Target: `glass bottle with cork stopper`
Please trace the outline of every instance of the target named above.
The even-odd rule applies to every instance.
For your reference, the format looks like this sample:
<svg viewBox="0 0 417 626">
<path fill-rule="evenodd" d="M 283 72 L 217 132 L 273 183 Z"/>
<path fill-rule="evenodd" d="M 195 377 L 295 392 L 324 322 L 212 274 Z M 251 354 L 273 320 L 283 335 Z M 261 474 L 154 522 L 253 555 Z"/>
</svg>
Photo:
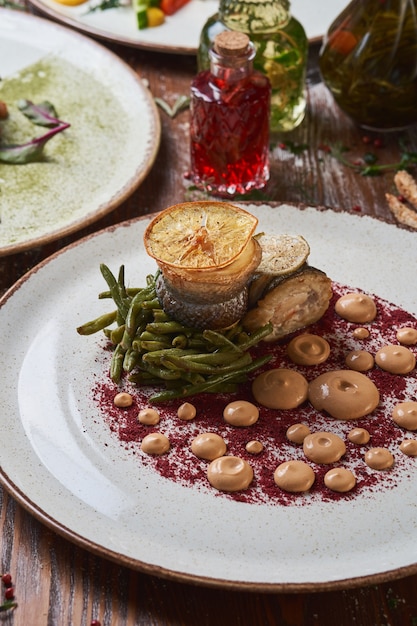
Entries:
<svg viewBox="0 0 417 626">
<path fill-rule="evenodd" d="M 220 0 L 218 13 L 209 18 L 201 32 L 197 58 L 199 70 L 206 69 L 209 65 L 209 50 L 217 34 L 225 30 L 232 30 L 246 33 L 254 44 L 256 51 L 254 67 L 268 77 L 272 87 L 270 127 L 273 132 L 291 131 L 304 120 L 306 108 L 306 74 L 308 47 L 308 39 L 302 24 L 291 15 L 289 0 Z"/>
<path fill-rule="evenodd" d="M 216 37 L 210 53 L 210 69 L 201 72 L 192 80 L 190 107 L 190 149 L 191 165 L 190 178 L 197 187 L 218 195 L 228 197 L 264 187 L 269 177 L 269 121 L 271 88 L 268 79 L 253 68 L 255 49 L 248 36 L 241 32 L 224 31 Z"/>
<path fill-rule="evenodd" d="M 332 23 L 324 39 L 319 61 L 323 81 L 328 87 L 340 108 L 362 127 L 378 130 L 398 130 L 417 122 L 417 0 L 353 0 Z"/>
</svg>

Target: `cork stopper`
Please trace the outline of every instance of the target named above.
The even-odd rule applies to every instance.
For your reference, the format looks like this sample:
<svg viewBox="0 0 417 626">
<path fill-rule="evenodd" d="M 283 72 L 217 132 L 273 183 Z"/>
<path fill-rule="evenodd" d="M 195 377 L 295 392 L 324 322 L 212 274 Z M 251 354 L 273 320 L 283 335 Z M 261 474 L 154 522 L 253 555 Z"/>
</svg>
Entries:
<svg viewBox="0 0 417 626">
<path fill-rule="evenodd" d="M 223 31 L 215 37 L 214 44 L 214 49 L 217 54 L 229 56 L 243 56 L 247 51 L 250 41 L 249 37 L 245 33 L 232 31 Z"/>
</svg>

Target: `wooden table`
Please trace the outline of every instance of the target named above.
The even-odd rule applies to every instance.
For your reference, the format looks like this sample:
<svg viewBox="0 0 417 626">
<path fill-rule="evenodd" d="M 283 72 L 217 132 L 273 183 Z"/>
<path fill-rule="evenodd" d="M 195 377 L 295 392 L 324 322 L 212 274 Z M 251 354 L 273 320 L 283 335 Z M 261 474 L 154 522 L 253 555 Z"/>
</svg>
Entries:
<svg viewBox="0 0 417 626">
<path fill-rule="evenodd" d="M 381 626 L 386 625 L 411 626 L 417 624 L 417 574 L 365 587 L 325 590 L 318 593 L 254 593 L 208 588 L 152 577 L 105 560 L 73 545 L 40 523 L 0 488 L 1 569 L 12 573 L 19 607 L 1 623 L 17 626 L 40 626 L 89 625 L 94 618 L 103 625 L 186 626 L 266 626 L 270 625 L 297 626 Z M 317 72 L 317 46 L 312 46 L 310 59 L 308 116 L 300 128 L 287 135 L 273 138 L 271 180 L 260 200 L 320 205 L 370 215 L 394 223 L 383 194 L 393 188 L 393 171 L 379 177 L 363 177 L 353 169 L 340 163 L 325 147 L 341 143 L 350 148 L 349 157 L 354 162 L 370 151 L 377 153 L 381 163 L 397 162 L 400 154 L 399 134 L 383 136 L 384 147 L 375 147 L 372 140 L 382 138 L 369 132 L 370 145 L 363 142 L 364 134 L 336 109 Z M 172 119 L 161 110 L 162 142 L 154 167 L 139 189 L 115 211 L 95 224 L 67 238 L 37 249 L 0 259 L 0 294 L 28 270 L 51 254 L 87 234 L 126 219 L 156 211 L 190 198 L 182 177 L 188 166 L 188 110 Z M 153 94 L 173 104 L 179 95 L 188 93 L 190 81 L 196 71 L 195 58 L 142 51 L 106 44 L 148 82 Z M 404 133 L 411 150 L 417 151 L 417 127 Z M 8 365 L 3 354 L 3 368 Z"/>
</svg>

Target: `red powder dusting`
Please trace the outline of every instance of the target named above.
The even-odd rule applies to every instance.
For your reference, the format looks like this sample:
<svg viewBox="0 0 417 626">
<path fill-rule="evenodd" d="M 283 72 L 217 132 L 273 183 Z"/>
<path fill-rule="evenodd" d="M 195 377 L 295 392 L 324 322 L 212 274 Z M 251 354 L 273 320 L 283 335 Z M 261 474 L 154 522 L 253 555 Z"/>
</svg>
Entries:
<svg viewBox="0 0 417 626">
<path fill-rule="evenodd" d="M 186 400 L 196 405 L 197 417 L 188 423 L 178 419 L 177 410 L 182 400 L 156 406 L 161 418 L 157 426 L 142 425 L 137 421 L 138 410 L 150 406 L 148 398 L 155 390 L 134 387 L 128 382 L 123 383 L 123 388 L 134 396 L 132 407 L 121 409 L 114 406 L 113 398 L 120 389 L 104 376 L 93 391 L 95 402 L 109 427 L 125 449 L 134 452 L 140 465 L 151 466 L 164 477 L 190 487 L 209 489 L 217 496 L 254 504 L 307 505 L 312 502 L 354 498 L 359 492 L 393 488 L 400 479 L 416 471 L 417 460 L 403 455 L 398 446 L 408 433 L 396 425 L 390 416 L 393 407 L 397 402 L 417 399 L 417 375 L 415 370 L 406 376 L 392 375 L 376 367 L 366 374 L 376 385 L 381 395 L 380 405 L 370 416 L 354 421 L 339 421 L 317 411 L 307 401 L 303 406 L 293 410 L 273 410 L 260 407 L 260 418 L 256 424 L 244 428 L 231 426 L 223 420 L 223 408 L 234 399 L 253 401 L 250 382 L 242 386 L 238 394 L 203 394 Z M 328 361 L 317 366 L 296 366 L 286 357 L 286 346 L 290 338 L 278 344 L 258 346 L 252 353 L 257 356 L 267 353 L 272 354 L 272 361 L 264 368 L 287 367 L 298 370 L 309 382 L 322 373 L 334 369 L 346 369 L 344 358 L 352 350 L 366 350 L 373 354 L 387 343 L 397 344 L 396 331 L 403 326 L 417 327 L 417 321 L 415 317 L 377 296 L 373 296 L 378 312 L 376 320 L 368 325 L 370 336 L 364 340 L 355 338 L 352 331 L 360 325 L 343 320 L 333 312 L 336 299 L 353 289 L 333 283 L 334 294 L 328 311 L 320 321 L 309 327 L 308 332 L 325 337 L 332 348 Z M 273 481 L 273 472 L 279 464 L 290 459 L 306 460 L 301 446 L 287 441 L 285 434 L 288 427 L 297 422 L 307 423 L 312 432 L 324 430 L 338 434 L 345 441 L 347 452 L 338 464 L 320 465 L 309 462 L 316 475 L 315 483 L 308 494 L 290 494 L 278 488 Z M 191 442 L 196 435 L 206 431 L 215 432 L 225 439 L 229 454 L 238 456 L 248 461 L 254 470 L 254 481 L 246 491 L 229 494 L 218 492 L 210 487 L 206 475 L 208 463 L 195 457 L 191 451 Z M 356 488 L 345 494 L 334 493 L 324 485 L 324 473 L 339 464 L 353 471 L 357 480 Z M 364 453 L 371 447 L 388 447 L 396 458 L 393 469 L 382 471 L 371 470 L 364 462 Z M 171 450 L 161 457 L 145 455 L 140 449 L 140 442 L 145 435 L 155 431 L 163 432 L 171 442 Z M 367 428 L 371 435 L 370 443 L 362 446 L 349 442 L 347 435 L 353 427 Z M 265 449 L 258 455 L 252 455 L 245 450 L 247 442 L 254 439 L 263 443 Z"/>
</svg>

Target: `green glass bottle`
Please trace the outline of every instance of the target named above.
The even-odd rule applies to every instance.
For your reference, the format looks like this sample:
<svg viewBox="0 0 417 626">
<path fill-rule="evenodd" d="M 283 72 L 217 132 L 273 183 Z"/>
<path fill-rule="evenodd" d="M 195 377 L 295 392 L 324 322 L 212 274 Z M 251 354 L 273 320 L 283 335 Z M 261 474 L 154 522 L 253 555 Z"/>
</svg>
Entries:
<svg viewBox="0 0 417 626">
<path fill-rule="evenodd" d="M 270 126 L 272 132 L 290 131 L 299 125 L 305 117 L 306 103 L 306 72 L 308 48 L 308 40 L 303 26 L 290 14 L 290 0 L 220 0 L 218 13 L 208 19 L 201 32 L 197 58 L 199 71 L 209 68 L 209 51 L 217 34 L 223 30 L 239 31 L 248 34 L 256 49 L 254 68 L 266 75 L 269 79 L 272 88 Z"/>
<path fill-rule="evenodd" d="M 391 130 L 403 128 L 417 122 L 417 0 L 353 0 L 332 23 L 324 39 L 319 62 L 322 78 L 342 110 L 362 127 L 379 130 Z"/>
</svg>

